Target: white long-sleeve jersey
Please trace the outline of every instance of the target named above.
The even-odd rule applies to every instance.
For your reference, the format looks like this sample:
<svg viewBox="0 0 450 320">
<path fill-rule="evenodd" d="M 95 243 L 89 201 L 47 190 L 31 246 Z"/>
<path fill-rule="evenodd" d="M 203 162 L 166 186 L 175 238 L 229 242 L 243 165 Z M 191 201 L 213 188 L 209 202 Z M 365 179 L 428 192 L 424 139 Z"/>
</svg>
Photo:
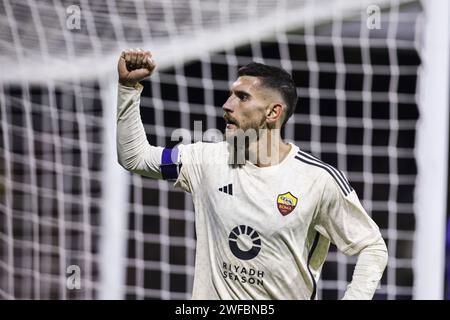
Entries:
<svg viewBox="0 0 450 320">
<path fill-rule="evenodd" d="M 371 299 L 386 265 L 387 251 L 378 227 L 363 208 L 356 194 L 341 171 L 304 152 L 292 143 L 290 152 L 279 164 L 266 167 L 258 167 L 249 162 L 242 166 L 233 167 L 228 164 L 229 153 L 227 143 L 197 143 L 179 146 L 173 149 L 150 146 L 147 142 L 139 111 L 141 85 L 131 88 L 119 85 L 117 129 L 117 146 L 119 162 L 128 170 L 154 178 L 174 179 L 176 186 L 192 194 L 195 210 L 197 242 L 193 294 L 193 299 L 314 299 L 316 295 L 316 285 L 331 242 L 346 255 L 359 255 L 353 279 L 344 298 L 349 299 Z"/>
</svg>

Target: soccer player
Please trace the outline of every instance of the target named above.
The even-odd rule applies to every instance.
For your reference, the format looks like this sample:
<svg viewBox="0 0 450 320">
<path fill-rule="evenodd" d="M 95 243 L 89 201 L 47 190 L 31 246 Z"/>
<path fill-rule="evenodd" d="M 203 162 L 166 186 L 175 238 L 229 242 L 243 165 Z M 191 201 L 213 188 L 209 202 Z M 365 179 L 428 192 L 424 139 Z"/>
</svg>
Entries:
<svg viewBox="0 0 450 320">
<path fill-rule="evenodd" d="M 225 141 L 212 143 L 199 142 L 191 144 L 181 144 L 172 149 L 149 145 L 141 120 L 139 109 L 142 86 L 139 81 L 152 74 L 156 66 L 149 51 L 129 49 L 121 54 L 118 64 L 119 79 L 117 121 L 117 147 L 119 163 L 127 170 L 153 178 L 174 180 L 176 186 L 192 194 L 195 210 L 197 243 L 193 292 L 193 299 L 315 299 L 318 279 L 331 242 L 345 255 L 359 255 L 351 281 L 342 299 L 372 299 L 387 263 L 387 249 L 377 226 L 361 205 L 357 195 L 342 172 L 303 151 L 296 145 L 282 141 L 279 131 L 293 113 L 297 100 L 296 88 L 291 76 L 284 70 L 263 64 L 251 63 L 239 69 L 238 78 L 231 86 L 229 99 L 222 106 L 226 123 Z"/>
</svg>

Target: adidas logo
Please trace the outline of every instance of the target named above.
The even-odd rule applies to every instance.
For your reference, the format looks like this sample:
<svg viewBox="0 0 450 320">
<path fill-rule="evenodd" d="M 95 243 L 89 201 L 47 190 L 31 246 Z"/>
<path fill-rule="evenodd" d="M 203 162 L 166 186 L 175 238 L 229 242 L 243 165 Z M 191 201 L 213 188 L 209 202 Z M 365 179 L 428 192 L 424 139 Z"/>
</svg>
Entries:
<svg viewBox="0 0 450 320">
<path fill-rule="evenodd" d="M 228 185 L 222 187 L 218 189 L 220 191 L 230 195 L 233 195 L 233 191 L 232 184 L 228 184 Z"/>
</svg>

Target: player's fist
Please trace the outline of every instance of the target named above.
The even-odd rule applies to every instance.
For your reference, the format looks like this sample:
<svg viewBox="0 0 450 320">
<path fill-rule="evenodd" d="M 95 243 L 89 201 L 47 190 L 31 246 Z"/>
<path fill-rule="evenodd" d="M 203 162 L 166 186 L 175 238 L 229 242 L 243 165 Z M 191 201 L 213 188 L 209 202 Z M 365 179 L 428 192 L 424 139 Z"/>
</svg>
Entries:
<svg viewBox="0 0 450 320">
<path fill-rule="evenodd" d="M 152 58 L 150 51 L 145 51 L 141 49 L 127 49 L 121 53 L 118 63 L 118 68 L 119 82 L 123 85 L 129 86 L 133 86 L 140 81 L 146 77 L 151 75 L 154 70 L 156 66 Z"/>
</svg>

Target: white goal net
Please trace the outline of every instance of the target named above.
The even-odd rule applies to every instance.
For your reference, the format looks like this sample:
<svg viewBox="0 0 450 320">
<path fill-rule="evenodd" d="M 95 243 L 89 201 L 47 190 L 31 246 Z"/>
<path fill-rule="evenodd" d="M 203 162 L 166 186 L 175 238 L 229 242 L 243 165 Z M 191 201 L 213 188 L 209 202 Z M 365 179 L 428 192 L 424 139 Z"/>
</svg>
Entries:
<svg viewBox="0 0 450 320">
<path fill-rule="evenodd" d="M 419 1 L 388 1 L 208 0 L 118 0 L 86 1 L 3 0 L 0 9 L 0 299 L 183 299 L 191 296 L 195 250 L 194 214 L 190 195 L 174 189 L 170 183 L 129 174 L 117 165 L 114 141 L 115 129 L 116 61 L 122 49 L 141 47 L 152 51 L 159 71 L 145 82 L 141 102 L 141 111 L 149 143 L 163 146 L 177 144 L 170 139 L 173 129 L 184 128 L 194 131 L 194 121 L 201 121 L 202 130 L 224 127 L 221 108 L 239 66 L 255 61 L 282 67 L 293 75 L 299 95 L 297 110 L 285 127 L 284 138 L 345 172 L 365 207 L 380 227 L 389 249 L 389 262 L 375 299 L 412 299 L 414 283 L 413 249 L 416 224 L 413 195 L 416 184 L 416 130 L 419 117 L 417 84 L 419 78 L 422 20 L 422 7 Z M 332 247 L 318 285 L 318 299 L 339 299 L 351 277 L 355 259 L 344 256 Z"/>
</svg>

